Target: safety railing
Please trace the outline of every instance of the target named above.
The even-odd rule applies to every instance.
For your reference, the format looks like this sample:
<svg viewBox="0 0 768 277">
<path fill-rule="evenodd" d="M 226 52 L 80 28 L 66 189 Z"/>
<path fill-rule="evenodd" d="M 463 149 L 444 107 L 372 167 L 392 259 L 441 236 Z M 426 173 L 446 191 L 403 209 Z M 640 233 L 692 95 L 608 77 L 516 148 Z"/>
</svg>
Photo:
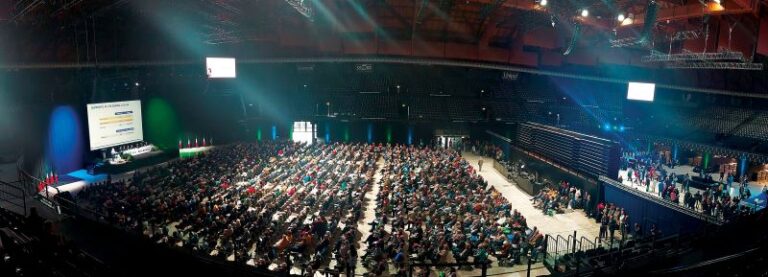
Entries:
<svg viewBox="0 0 768 277">
<path fill-rule="evenodd" d="M 0 203 L 4 203 L 8 205 L 17 207 L 22 210 L 22 213 L 25 217 L 27 214 L 26 193 L 23 188 L 19 186 L 19 182 L 11 183 L 0 181 Z"/>
<path fill-rule="evenodd" d="M 547 240 L 547 246 L 544 258 L 544 264 L 552 269 L 558 266 L 560 258 L 568 254 L 572 254 L 582 247 L 582 243 L 576 236 L 576 230 L 572 234 L 563 236 L 562 234 L 547 235 L 545 239 Z"/>
<path fill-rule="evenodd" d="M 595 241 L 591 240 L 586 237 L 582 236 L 579 242 L 579 251 L 585 251 L 592 250 L 597 248 L 598 244 L 597 242 L 598 238 L 595 238 Z"/>
<path fill-rule="evenodd" d="M 442 267 L 480 267 L 481 271 L 480 276 L 484 277 L 488 276 L 487 271 L 490 262 L 486 261 L 487 262 L 474 262 L 472 263 L 468 262 L 446 263 L 430 263 L 410 262 L 408 265 L 408 276 L 414 276 L 414 268 L 419 268 Z M 530 271 L 530 264 L 529 269 Z"/>
<path fill-rule="evenodd" d="M 679 212 L 706 222 L 719 225 L 723 225 L 723 221 L 721 218 L 709 215 L 692 210 L 660 199 L 656 197 L 650 195 L 646 193 L 640 192 L 635 189 L 630 188 L 609 177 L 601 175 L 598 180 L 608 185 L 611 185 L 620 189 L 647 200 L 658 204 L 665 207 Z"/>
</svg>

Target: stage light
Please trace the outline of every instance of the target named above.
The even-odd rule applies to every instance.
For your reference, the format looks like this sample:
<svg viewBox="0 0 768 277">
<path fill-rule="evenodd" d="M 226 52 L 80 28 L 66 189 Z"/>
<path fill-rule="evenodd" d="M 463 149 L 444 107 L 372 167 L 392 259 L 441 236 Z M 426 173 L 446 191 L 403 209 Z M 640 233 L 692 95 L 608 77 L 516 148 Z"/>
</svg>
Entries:
<svg viewBox="0 0 768 277">
<path fill-rule="evenodd" d="M 551 15 L 550 18 L 551 24 L 553 28 L 554 28 L 556 24 L 555 21 L 554 15 Z"/>
<path fill-rule="evenodd" d="M 622 13 L 620 13 L 617 18 L 619 22 L 623 22 L 626 19 L 624 14 Z"/>
<path fill-rule="evenodd" d="M 581 16 L 584 17 L 588 17 L 589 15 L 589 11 L 587 9 L 583 9 L 581 12 Z"/>
<path fill-rule="evenodd" d="M 136 87 L 139 87 L 140 85 L 139 81 L 138 83 L 137 81 L 135 84 Z"/>
<path fill-rule="evenodd" d="M 716 4 L 721 4 L 721 0 L 713 0 L 713 2 L 718 3 Z"/>
<path fill-rule="evenodd" d="M 548 2 L 547 0 L 541 0 L 540 3 L 541 6 L 547 6 Z"/>
</svg>

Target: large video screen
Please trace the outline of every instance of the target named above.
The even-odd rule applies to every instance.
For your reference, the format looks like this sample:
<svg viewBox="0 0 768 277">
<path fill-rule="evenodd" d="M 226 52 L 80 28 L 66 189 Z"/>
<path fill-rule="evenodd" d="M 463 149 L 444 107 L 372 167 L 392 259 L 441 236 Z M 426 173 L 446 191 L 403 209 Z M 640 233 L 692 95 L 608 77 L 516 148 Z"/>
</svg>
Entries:
<svg viewBox="0 0 768 277">
<path fill-rule="evenodd" d="M 209 78 L 236 78 L 236 62 L 234 58 L 219 58 L 207 57 L 206 60 L 206 73 Z"/>
<path fill-rule="evenodd" d="M 100 103 L 87 104 L 87 112 L 90 143 L 90 149 L 95 150 L 107 148 L 119 145 L 142 141 L 143 137 L 142 121 L 141 102 L 137 100 L 131 101 Z"/>
<path fill-rule="evenodd" d="M 632 100 L 647 101 L 651 102 L 654 101 L 655 88 L 655 84 L 651 83 L 629 82 L 628 87 L 627 99 Z"/>
</svg>

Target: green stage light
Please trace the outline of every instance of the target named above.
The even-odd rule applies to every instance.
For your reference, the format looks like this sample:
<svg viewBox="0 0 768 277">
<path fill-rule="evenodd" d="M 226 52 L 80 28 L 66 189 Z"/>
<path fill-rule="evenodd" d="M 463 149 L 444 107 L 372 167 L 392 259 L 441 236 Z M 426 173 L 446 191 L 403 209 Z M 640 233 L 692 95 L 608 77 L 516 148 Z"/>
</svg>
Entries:
<svg viewBox="0 0 768 277">
<path fill-rule="evenodd" d="M 345 143 L 349 142 L 350 138 L 349 127 L 348 124 L 346 127 L 345 125 L 344 132 L 344 141 Z"/>
<path fill-rule="evenodd" d="M 180 126 L 176 111 L 167 101 L 161 98 L 153 98 L 148 101 L 146 108 L 146 115 L 145 120 L 146 126 L 145 131 L 147 135 L 146 140 L 151 142 L 161 149 L 172 149 L 178 147 L 177 139 L 180 137 Z"/>
</svg>

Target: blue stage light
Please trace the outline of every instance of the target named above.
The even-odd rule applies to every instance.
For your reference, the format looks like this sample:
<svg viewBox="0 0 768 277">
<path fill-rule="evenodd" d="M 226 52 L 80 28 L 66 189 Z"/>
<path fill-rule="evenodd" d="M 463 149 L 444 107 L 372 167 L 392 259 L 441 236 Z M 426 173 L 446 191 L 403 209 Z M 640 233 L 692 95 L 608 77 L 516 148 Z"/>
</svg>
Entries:
<svg viewBox="0 0 768 277">
<path fill-rule="evenodd" d="M 47 159 L 53 163 L 50 166 L 60 174 L 73 171 L 82 168 L 84 148 L 83 130 L 81 124 L 79 116 L 75 110 L 70 106 L 59 106 L 54 109 L 50 117 L 48 132 L 47 151 Z"/>
</svg>

